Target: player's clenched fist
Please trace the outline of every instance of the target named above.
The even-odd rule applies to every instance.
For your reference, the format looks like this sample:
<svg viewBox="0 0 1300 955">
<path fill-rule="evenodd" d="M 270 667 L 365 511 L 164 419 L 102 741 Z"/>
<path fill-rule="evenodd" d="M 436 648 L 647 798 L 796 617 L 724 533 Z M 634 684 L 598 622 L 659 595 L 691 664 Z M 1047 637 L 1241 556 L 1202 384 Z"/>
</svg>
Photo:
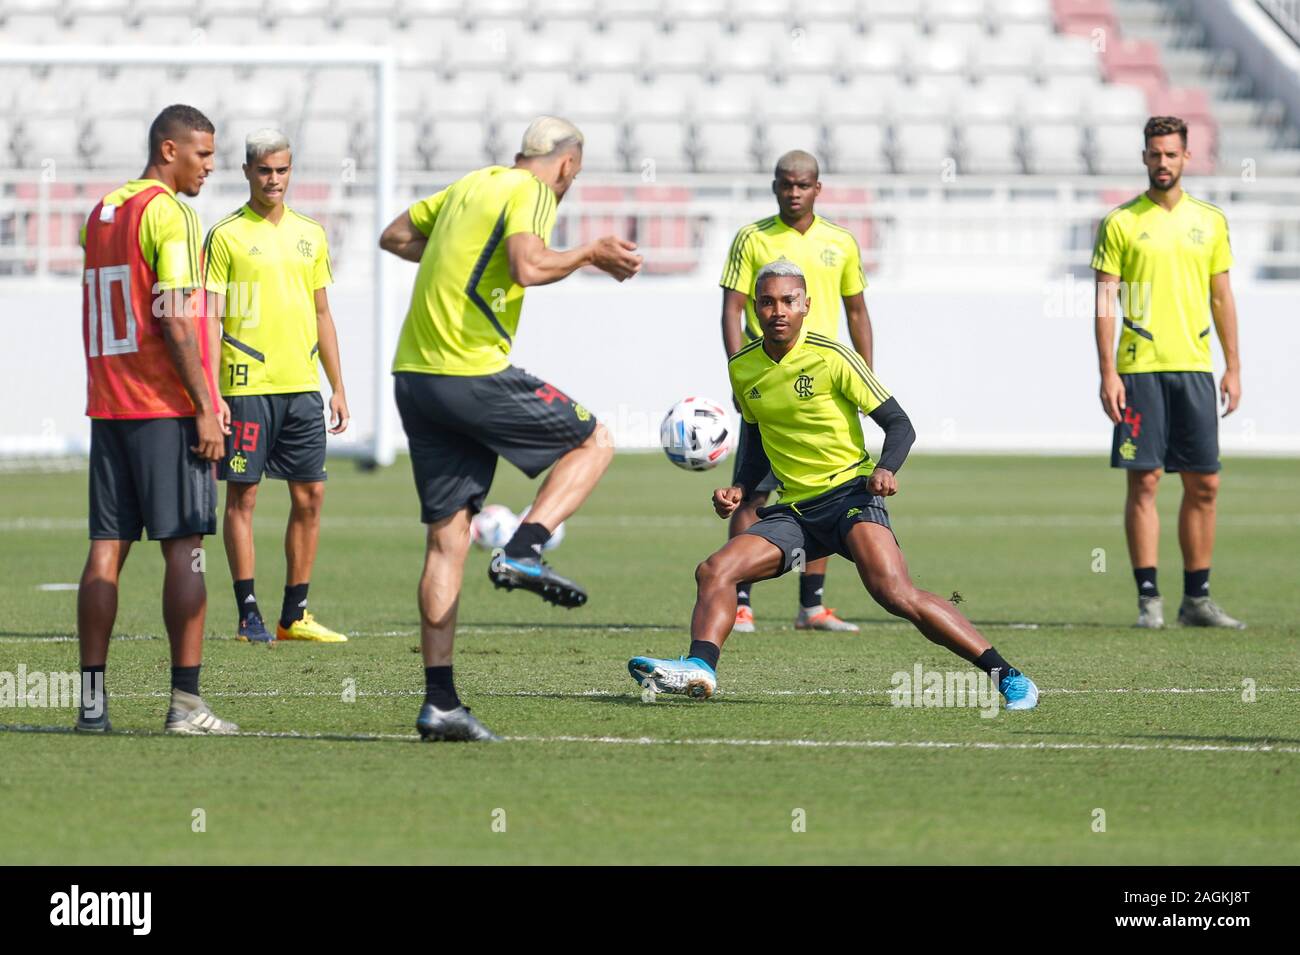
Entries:
<svg viewBox="0 0 1300 955">
<path fill-rule="evenodd" d="M 635 254 L 636 246 L 634 242 L 611 235 L 595 240 L 592 256 L 592 264 L 621 282 L 637 274 L 641 270 L 642 257 Z"/>
<path fill-rule="evenodd" d="M 743 489 L 737 486 L 732 486 L 715 490 L 712 501 L 716 513 L 722 518 L 728 518 L 742 502 L 744 495 Z"/>
<path fill-rule="evenodd" d="M 222 421 L 219 412 L 205 413 L 201 411 L 195 417 L 197 429 L 198 444 L 191 448 L 202 460 L 217 462 L 221 460 L 224 454 L 225 445 L 222 429 Z"/>
<path fill-rule="evenodd" d="M 884 468 L 876 467 L 868 478 L 867 487 L 871 494 L 883 497 L 891 496 L 897 493 L 897 483 L 894 473 Z"/>
</svg>

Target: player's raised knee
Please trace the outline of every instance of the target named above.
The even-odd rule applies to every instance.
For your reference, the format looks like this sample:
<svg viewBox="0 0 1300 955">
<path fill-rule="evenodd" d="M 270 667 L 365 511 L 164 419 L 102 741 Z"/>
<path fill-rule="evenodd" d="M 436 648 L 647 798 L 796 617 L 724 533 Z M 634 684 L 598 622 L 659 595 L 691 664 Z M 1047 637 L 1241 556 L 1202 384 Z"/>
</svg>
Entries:
<svg viewBox="0 0 1300 955">
<path fill-rule="evenodd" d="M 891 580 L 886 582 L 869 586 L 869 591 L 874 600 L 884 609 L 892 615 L 911 620 L 917 616 L 917 601 L 918 591 L 906 580 Z"/>
</svg>

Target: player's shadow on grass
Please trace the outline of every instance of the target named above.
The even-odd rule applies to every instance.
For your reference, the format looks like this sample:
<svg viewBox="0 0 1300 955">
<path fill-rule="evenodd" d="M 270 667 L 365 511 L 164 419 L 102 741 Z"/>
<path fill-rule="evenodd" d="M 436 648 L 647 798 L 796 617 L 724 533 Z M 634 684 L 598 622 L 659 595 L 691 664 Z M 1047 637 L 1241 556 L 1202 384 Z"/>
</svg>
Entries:
<svg viewBox="0 0 1300 955">
<path fill-rule="evenodd" d="M 662 631 L 681 629 L 677 624 L 630 623 L 619 622 L 603 623 L 575 623 L 520 621 L 503 622 L 497 621 L 462 621 L 458 624 L 463 627 L 492 628 L 507 630 L 517 628 L 567 630 L 602 631 L 633 631 L 637 630 Z"/>
<path fill-rule="evenodd" d="M 75 637 L 75 634 L 67 632 L 58 632 L 42 631 L 38 632 L 26 631 L 6 631 L 0 630 L 0 638 L 17 638 L 44 639 L 60 638 L 66 640 Z"/>
<path fill-rule="evenodd" d="M 1122 733 L 1104 736 L 1120 740 L 1148 740 L 1179 741 L 1189 743 L 1260 745 L 1300 745 L 1300 738 L 1294 738 L 1274 735 L 1256 736 L 1221 735 L 1200 735 L 1169 733 Z M 1097 740 L 1100 734 L 1064 731 L 1025 731 L 1040 736 L 1083 737 Z"/>
</svg>

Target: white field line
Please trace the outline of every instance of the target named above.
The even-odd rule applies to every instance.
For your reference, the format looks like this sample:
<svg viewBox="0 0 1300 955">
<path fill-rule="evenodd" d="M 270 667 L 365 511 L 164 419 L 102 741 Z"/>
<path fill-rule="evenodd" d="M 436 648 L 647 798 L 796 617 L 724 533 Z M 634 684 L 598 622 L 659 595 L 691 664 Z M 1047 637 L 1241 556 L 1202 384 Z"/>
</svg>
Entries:
<svg viewBox="0 0 1300 955">
<path fill-rule="evenodd" d="M 1090 695 L 1094 694 L 1157 695 L 1201 694 L 1241 694 L 1242 687 L 1212 688 L 1049 688 L 1040 688 L 1040 695 Z M 719 693 L 720 697 L 732 696 L 815 697 L 849 696 L 860 697 L 888 696 L 894 691 L 886 689 L 835 688 L 831 689 L 786 690 L 761 689 Z M 477 691 L 472 695 L 499 698 L 541 698 L 592 699 L 629 697 L 636 694 L 632 689 L 627 692 L 594 689 L 574 692 L 535 690 L 501 691 Z M 271 690 L 206 691 L 203 696 L 210 699 L 243 699 L 276 698 L 287 699 L 342 698 L 342 690 L 319 690 L 287 691 Z M 352 695 L 358 698 L 405 698 L 422 696 L 425 690 L 413 688 L 369 691 L 355 690 Z M 168 698 L 170 690 L 109 692 L 110 700 Z M 1255 693 L 1300 694 L 1300 687 L 1256 687 Z"/>
<path fill-rule="evenodd" d="M 922 529 L 1049 528 L 1109 528 L 1122 526 L 1122 515 L 1078 514 L 1035 515 L 1028 514 L 910 515 L 903 513 L 890 517 L 902 526 Z M 576 515 L 567 522 L 576 528 L 716 528 L 720 521 L 713 515 Z M 0 532 L 85 530 L 85 518 L 52 517 L 20 517 L 0 519 Z M 414 534 L 421 526 L 415 519 L 390 517 L 359 517 L 323 516 L 323 528 L 356 529 L 411 529 Z M 1300 526 L 1300 513 L 1275 514 L 1224 514 L 1217 518 L 1219 524 L 1225 526 L 1268 528 Z"/>
<path fill-rule="evenodd" d="M 796 739 L 737 739 L 721 738 L 675 739 L 635 737 L 557 735 L 553 736 L 505 736 L 507 742 L 552 744 L 559 743 L 602 745 L 796 748 L 803 749 L 915 749 L 1003 751 L 1082 751 L 1271 753 L 1300 754 L 1300 747 L 1264 744 L 1219 745 L 1211 744 L 1059 743 L 1021 743 L 921 740 L 818 740 Z M 417 741 L 417 734 L 347 734 L 280 732 L 240 732 L 235 736 L 247 738 L 286 739 L 329 741 Z M 0 732 L 71 734 L 73 730 L 66 726 L 41 726 L 17 724 L 0 724 Z M 150 737 L 167 735 L 159 731 L 123 730 L 111 734 Z"/>
</svg>

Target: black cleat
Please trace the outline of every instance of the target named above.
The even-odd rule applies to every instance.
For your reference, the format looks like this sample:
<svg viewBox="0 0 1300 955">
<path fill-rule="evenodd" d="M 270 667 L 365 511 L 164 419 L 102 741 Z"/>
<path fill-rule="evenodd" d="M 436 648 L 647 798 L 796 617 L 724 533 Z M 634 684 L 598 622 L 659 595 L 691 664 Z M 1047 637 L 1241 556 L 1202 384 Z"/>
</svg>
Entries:
<svg viewBox="0 0 1300 955">
<path fill-rule="evenodd" d="M 556 573 L 539 557 L 517 558 L 507 557 L 502 550 L 493 553 L 488 572 L 489 578 L 496 587 L 511 590 L 519 588 L 538 594 L 543 600 L 558 606 L 570 608 L 581 606 L 587 602 L 587 593 L 580 585 Z"/>
<path fill-rule="evenodd" d="M 421 709 L 416 726 L 423 741 L 431 742 L 436 741 L 500 741 L 500 737 L 494 734 L 476 718 L 471 713 L 469 708 L 462 705 L 450 710 L 439 710 L 430 702 L 425 702 Z"/>
<path fill-rule="evenodd" d="M 79 711 L 74 730 L 79 733 L 103 734 L 112 732 L 112 727 L 105 708 L 98 717 L 88 717 L 84 711 Z"/>
</svg>

